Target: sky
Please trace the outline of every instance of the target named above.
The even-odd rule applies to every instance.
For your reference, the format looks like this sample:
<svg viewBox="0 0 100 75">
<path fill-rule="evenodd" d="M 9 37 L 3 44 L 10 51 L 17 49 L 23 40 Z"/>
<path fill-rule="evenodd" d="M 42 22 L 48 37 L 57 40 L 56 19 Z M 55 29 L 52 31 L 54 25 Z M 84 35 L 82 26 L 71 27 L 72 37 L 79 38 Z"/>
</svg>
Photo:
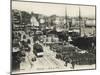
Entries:
<svg viewBox="0 0 100 75">
<path fill-rule="evenodd" d="M 65 16 L 65 9 L 67 11 L 67 15 L 70 16 L 77 17 L 79 14 L 79 9 L 80 7 L 81 16 L 84 17 L 95 18 L 95 6 L 85 6 L 75 5 L 71 5 L 65 4 L 67 5 L 63 4 L 58 4 L 44 3 L 29 2 L 12 1 L 12 9 L 15 9 L 22 10 L 26 11 L 30 13 L 32 12 L 42 14 L 49 16 L 53 15 L 64 16 Z"/>
</svg>

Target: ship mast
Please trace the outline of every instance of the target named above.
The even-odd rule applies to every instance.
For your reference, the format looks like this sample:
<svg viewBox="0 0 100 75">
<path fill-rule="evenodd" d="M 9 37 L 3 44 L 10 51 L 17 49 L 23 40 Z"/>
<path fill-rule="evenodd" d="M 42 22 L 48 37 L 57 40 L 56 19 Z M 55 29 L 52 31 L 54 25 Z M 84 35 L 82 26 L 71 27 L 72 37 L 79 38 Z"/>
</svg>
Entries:
<svg viewBox="0 0 100 75">
<path fill-rule="evenodd" d="M 67 37 L 67 41 L 69 44 L 71 40 L 72 41 L 70 36 L 69 38 L 69 26 L 68 19 L 67 8 L 65 8 L 65 15 L 66 25 L 65 23 L 66 27 L 66 28 L 68 32 Z"/>
<path fill-rule="evenodd" d="M 81 15 L 80 6 L 79 9 L 79 25 L 80 37 L 81 35 L 81 18 L 82 20 Z"/>
<path fill-rule="evenodd" d="M 65 26 L 66 24 L 66 29 L 69 30 L 68 20 L 67 9 L 66 7 L 65 9 L 65 18 L 66 22 Z"/>
</svg>

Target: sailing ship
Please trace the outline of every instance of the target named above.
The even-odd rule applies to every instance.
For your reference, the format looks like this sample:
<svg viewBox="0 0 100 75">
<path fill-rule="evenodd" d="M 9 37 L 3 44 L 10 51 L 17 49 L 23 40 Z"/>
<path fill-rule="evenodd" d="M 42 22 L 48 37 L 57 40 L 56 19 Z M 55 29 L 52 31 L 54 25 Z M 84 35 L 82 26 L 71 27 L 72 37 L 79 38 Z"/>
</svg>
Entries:
<svg viewBox="0 0 100 75">
<path fill-rule="evenodd" d="M 79 7 L 79 17 L 78 18 L 79 18 L 79 27 L 77 29 L 74 28 L 73 29 L 71 27 L 72 26 L 72 23 L 68 25 L 68 23 L 67 23 L 67 27 L 68 27 L 68 34 L 71 37 L 72 41 L 70 43 L 73 44 L 74 46 L 77 46 L 79 48 L 84 50 L 94 50 L 96 48 L 96 35 L 95 35 L 96 34 L 96 30 L 95 29 L 96 29 L 96 26 L 95 25 L 93 26 L 91 25 L 91 28 L 88 28 L 86 27 L 86 21 L 88 21 L 88 20 L 84 20 L 84 21 L 82 20 L 81 11 Z M 91 32 L 92 34 L 88 35 L 86 31 L 88 31 L 88 29 L 91 29 L 92 30 L 92 28 L 94 28 L 94 31 L 93 32 Z M 66 22 L 67 22 L 67 14 L 66 14 Z M 84 24 L 82 24 L 82 21 L 83 21 Z M 66 12 L 67 13 L 67 12 Z"/>
</svg>

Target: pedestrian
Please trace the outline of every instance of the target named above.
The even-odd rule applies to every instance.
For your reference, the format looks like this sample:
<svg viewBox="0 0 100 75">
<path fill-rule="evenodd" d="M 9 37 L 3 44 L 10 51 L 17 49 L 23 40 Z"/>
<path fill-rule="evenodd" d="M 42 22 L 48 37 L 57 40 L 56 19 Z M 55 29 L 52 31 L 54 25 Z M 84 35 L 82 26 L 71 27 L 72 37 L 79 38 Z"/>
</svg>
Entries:
<svg viewBox="0 0 100 75">
<path fill-rule="evenodd" d="M 31 43 L 30 39 L 27 39 L 27 43 L 30 44 L 31 44 Z"/>
<path fill-rule="evenodd" d="M 23 35 L 23 39 L 26 39 L 26 35 Z"/>
<path fill-rule="evenodd" d="M 65 61 L 65 66 L 67 67 L 69 60 L 67 58 Z"/>
<path fill-rule="evenodd" d="M 74 70 L 75 66 L 75 60 L 72 60 L 71 65 L 72 63 L 72 67 Z"/>
</svg>

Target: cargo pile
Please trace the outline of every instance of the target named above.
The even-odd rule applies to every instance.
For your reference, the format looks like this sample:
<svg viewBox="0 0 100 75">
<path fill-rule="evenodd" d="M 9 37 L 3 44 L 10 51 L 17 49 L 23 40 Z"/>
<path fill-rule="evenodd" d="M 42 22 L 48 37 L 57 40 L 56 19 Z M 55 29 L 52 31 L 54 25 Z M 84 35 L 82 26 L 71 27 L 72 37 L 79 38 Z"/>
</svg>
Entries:
<svg viewBox="0 0 100 75">
<path fill-rule="evenodd" d="M 75 63 L 75 64 L 80 65 L 88 65 L 95 64 L 96 63 L 96 59 L 95 54 L 87 52 L 87 51 L 80 49 L 74 46 L 69 44 L 70 45 L 62 45 L 56 44 L 51 46 L 50 45 L 51 50 L 56 52 L 56 58 L 59 59 L 60 59 L 66 62 L 66 61 L 70 63 L 72 61 L 76 62 Z"/>
</svg>

